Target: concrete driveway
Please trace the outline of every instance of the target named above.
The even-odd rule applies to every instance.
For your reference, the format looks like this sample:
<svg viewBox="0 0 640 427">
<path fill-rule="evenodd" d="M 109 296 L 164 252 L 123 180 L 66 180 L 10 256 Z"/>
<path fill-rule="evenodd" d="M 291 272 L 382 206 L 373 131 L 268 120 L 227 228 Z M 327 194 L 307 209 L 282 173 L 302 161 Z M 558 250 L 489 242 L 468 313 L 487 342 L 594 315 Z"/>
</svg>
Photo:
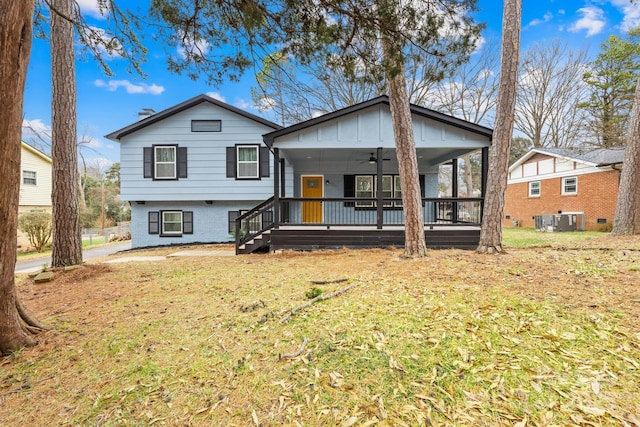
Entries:
<svg viewBox="0 0 640 427">
<path fill-rule="evenodd" d="M 83 251 L 83 260 L 111 255 L 111 254 L 131 249 L 131 243 L 129 242 L 99 246 L 94 248 L 90 248 Z M 49 266 L 51 262 L 51 256 L 16 262 L 15 273 L 28 273 L 37 271 L 43 268 L 45 264 Z"/>
</svg>

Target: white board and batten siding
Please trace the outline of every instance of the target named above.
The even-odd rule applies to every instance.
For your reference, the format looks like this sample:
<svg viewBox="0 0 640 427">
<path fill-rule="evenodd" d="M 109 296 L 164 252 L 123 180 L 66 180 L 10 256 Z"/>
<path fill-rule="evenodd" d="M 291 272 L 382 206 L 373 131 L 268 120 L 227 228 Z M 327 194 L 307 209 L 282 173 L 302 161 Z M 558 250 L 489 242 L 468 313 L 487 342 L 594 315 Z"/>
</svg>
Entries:
<svg viewBox="0 0 640 427">
<path fill-rule="evenodd" d="M 240 180 L 226 177 L 226 149 L 237 144 L 252 144 L 264 146 L 261 135 L 274 129 L 220 107 L 207 103 L 202 103 L 177 113 L 125 136 L 121 140 L 121 199 L 129 201 L 179 201 L 264 200 L 273 194 L 273 159 L 270 157 L 270 176 L 253 180 Z M 143 177 L 143 148 L 163 144 L 176 144 L 180 147 L 187 147 L 187 177 L 176 180 L 155 180 Z M 221 120 L 221 132 L 191 132 L 191 120 Z"/>
<path fill-rule="evenodd" d="M 52 204 L 51 200 L 52 182 L 52 162 L 50 158 L 44 154 L 22 142 L 21 155 L 20 178 L 20 189 L 19 204 L 21 211 L 30 209 L 50 208 Z M 29 174 L 29 182 L 35 177 L 35 183 L 25 183 L 25 172 Z"/>
<path fill-rule="evenodd" d="M 336 120 L 332 120 L 285 135 L 277 137 L 274 145 L 282 149 L 297 148 L 302 142 L 305 148 L 368 148 L 372 147 L 394 148 L 395 144 L 391 115 L 388 107 L 383 105 L 376 105 L 363 109 L 354 114 L 348 114 Z M 412 117 L 416 148 L 424 147 L 435 148 L 439 147 L 474 148 L 482 148 L 488 146 L 488 138 L 473 132 L 456 127 L 450 124 L 439 122 L 413 113 Z"/>
</svg>

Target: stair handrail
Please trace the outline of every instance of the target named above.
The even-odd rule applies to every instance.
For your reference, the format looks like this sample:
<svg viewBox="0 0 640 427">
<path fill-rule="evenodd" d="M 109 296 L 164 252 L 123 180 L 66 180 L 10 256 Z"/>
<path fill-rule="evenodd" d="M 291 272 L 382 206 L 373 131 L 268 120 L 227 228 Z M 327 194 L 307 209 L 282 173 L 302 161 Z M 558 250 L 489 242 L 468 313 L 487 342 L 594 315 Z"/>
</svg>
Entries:
<svg viewBox="0 0 640 427">
<path fill-rule="evenodd" d="M 266 212 L 269 205 L 273 206 L 274 200 L 273 196 L 246 212 L 238 216 L 235 220 L 235 244 L 236 254 L 239 253 L 240 246 L 253 239 L 257 236 L 274 227 L 274 218 L 270 221 L 264 221 L 263 213 Z M 253 218 L 257 217 L 258 215 L 262 215 L 261 226 L 260 230 L 255 231 L 252 233 L 248 230 L 244 234 L 242 225 L 244 221 L 249 221 Z"/>
</svg>

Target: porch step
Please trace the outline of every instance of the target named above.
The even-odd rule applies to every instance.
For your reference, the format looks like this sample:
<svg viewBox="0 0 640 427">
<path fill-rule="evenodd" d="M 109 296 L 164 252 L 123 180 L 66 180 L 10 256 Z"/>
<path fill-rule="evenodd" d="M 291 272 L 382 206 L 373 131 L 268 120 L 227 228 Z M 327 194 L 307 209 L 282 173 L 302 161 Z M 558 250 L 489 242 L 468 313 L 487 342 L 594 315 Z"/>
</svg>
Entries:
<svg viewBox="0 0 640 427">
<path fill-rule="evenodd" d="M 270 238 L 271 230 L 267 230 L 259 235 L 254 237 L 253 239 L 240 246 L 238 250 L 238 254 L 248 254 L 260 251 L 268 250 L 270 242 Z"/>
</svg>

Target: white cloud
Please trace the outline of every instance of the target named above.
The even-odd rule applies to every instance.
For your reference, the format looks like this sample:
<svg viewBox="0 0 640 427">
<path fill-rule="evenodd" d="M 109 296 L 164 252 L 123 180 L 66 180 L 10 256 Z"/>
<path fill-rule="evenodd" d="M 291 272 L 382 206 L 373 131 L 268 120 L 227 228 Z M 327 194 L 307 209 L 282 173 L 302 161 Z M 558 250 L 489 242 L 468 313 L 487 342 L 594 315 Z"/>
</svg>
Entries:
<svg viewBox="0 0 640 427">
<path fill-rule="evenodd" d="M 207 92 L 206 95 L 212 98 L 222 102 L 226 102 L 226 100 L 224 96 L 217 92 Z"/>
<path fill-rule="evenodd" d="M 116 91 L 120 87 L 124 87 L 127 93 L 132 94 L 146 94 L 159 95 L 163 93 L 165 89 L 165 87 L 154 84 L 149 85 L 143 83 L 139 84 L 135 84 L 127 80 L 110 80 L 107 82 L 101 79 L 94 80 L 94 86 L 104 88 L 109 91 Z"/>
<path fill-rule="evenodd" d="M 546 23 L 550 21 L 554 16 L 551 12 L 546 12 L 543 17 L 544 18 L 540 18 L 534 19 L 527 24 L 526 27 L 532 27 Z"/>
<path fill-rule="evenodd" d="M 94 158 L 85 158 L 87 168 L 91 168 L 100 171 L 106 171 L 114 162 L 104 157 L 96 157 Z"/>
<path fill-rule="evenodd" d="M 237 98 L 235 102 L 234 101 L 234 106 L 243 110 L 246 110 L 252 108 L 252 104 L 243 99 Z"/>
<path fill-rule="evenodd" d="M 97 0 L 76 0 L 80 8 L 82 14 L 91 16 L 95 18 L 105 19 L 101 11 Z"/>
<path fill-rule="evenodd" d="M 481 53 L 481 52 L 487 41 L 483 36 L 479 36 L 476 40 L 476 47 L 472 54 Z"/>
<path fill-rule="evenodd" d="M 574 32 L 579 32 L 583 30 L 586 30 L 588 36 L 599 34 L 605 26 L 604 11 L 600 8 L 593 6 L 588 6 L 580 9 L 577 12 L 583 16 L 569 27 L 569 31 Z"/>
<path fill-rule="evenodd" d="M 266 96 L 264 96 L 260 98 L 260 100 L 256 103 L 255 107 L 260 111 L 269 111 L 273 110 L 276 106 L 276 102 L 273 98 Z"/>
<path fill-rule="evenodd" d="M 80 136 L 78 141 L 81 147 L 85 147 L 95 149 L 104 147 L 104 144 L 102 140 L 91 136 L 87 136 L 83 135 L 84 136 Z"/>
<path fill-rule="evenodd" d="M 623 18 L 622 22 L 620 26 L 623 31 L 627 32 L 631 30 L 640 26 L 640 4 L 633 4 L 628 0 L 611 0 L 611 4 L 618 9 L 623 14 Z"/>
<path fill-rule="evenodd" d="M 209 44 L 205 39 L 201 39 L 194 41 L 191 37 L 186 37 L 181 40 L 182 45 L 177 49 L 178 53 L 183 59 L 190 60 L 194 60 L 194 57 L 201 57 L 207 54 L 209 50 Z"/>
<path fill-rule="evenodd" d="M 90 26 L 83 30 L 85 38 L 88 42 L 99 50 L 103 58 L 106 59 L 120 58 L 124 56 L 124 49 L 119 40 L 111 35 L 105 30 L 101 28 L 93 26 Z"/>
<path fill-rule="evenodd" d="M 50 125 L 45 124 L 41 119 L 35 119 L 31 120 L 23 119 L 22 125 L 22 129 L 23 135 L 27 132 L 36 133 L 44 136 L 46 135 L 49 139 L 51 134 L 51 129 Z"/>
</svg>

